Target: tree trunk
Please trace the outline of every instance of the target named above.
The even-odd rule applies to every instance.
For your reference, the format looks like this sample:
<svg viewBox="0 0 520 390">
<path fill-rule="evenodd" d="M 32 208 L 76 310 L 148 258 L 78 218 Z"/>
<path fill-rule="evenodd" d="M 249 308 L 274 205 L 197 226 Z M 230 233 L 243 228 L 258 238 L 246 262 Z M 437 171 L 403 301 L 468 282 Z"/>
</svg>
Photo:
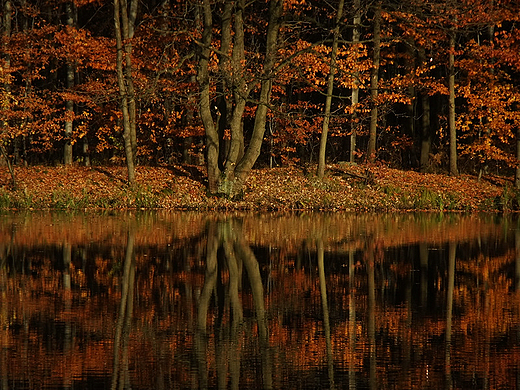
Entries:
<svg viewBox="0 0 520 390">
<path fill-rule="evenodd" d="M 330 53 L 330 66 L 329 75 L 327 81 L 327 96 L 325 100 L 325 114 L 323 119 L 323 123 L 321 131 L 320 144 L 320 151 L 318 157 L 318 176 L 321 180 L 325 174 L 325 160 L 327 148 L 327 137 L 329 132 L 330 114 L 330 108 L 332 104 L 332 94 L 334 90 L 334 77 L 336 74 L 336 58 L 338 54 L 338 47 L 339 27 L 343 14 L 343 8 L 344 0 L 340 0 L 338 6 L 338 10 L 336 14 L 336 19 L 334 23 L 334 26 L 332 42 L 332 50 Z"/>
<path fill-rule="evenodd" d="M 267 111 L 270 101 L 273 73 L 277 50 L 278 33 L 282 23 L 281 16 L 283 9 L 283 0 L 271 0 L 270 4 L 268 30 L 267 31 L 266 52 L 263 69 L 260 96 L 256 111 L 253 132 L 249 145 L 243 157 L 236 167 L 236 177 L 239 182 L 238 189 L 248 176 L 259 155 L 265 131 Z"/>
<path fill-rule="evenodd" d="M 516 140 L 516 156 L 517 162 L 519 165 L 517 165 L 515 172 L 515 188 L 520 189 L 520 128 L 517 129 Z"/>
<path fill-rule="evenodd" d="M 455 97 L 455 70 L 454 61 L 455 39 L 455 32 L 450 32 L 449 55 L 448 80 L 449 99 L 448 106 L 449 111 L 448 115 L 449 121 L 449 136 L 450 138 L 449 153 L 450 175 L 458 175 L 457 160 L 456 116 Z"/>
<path fill-rule="evenodd" d="M 331 107 L 334 83 L 334 79 L 336 72 L 336 63 L 338 47 L 339 28 L 343 13 L 344 0 L 340 0 L 335 20 L 335 24 L 333 32 L 333 41 L 330 62 L 330 68 L 327 83 L 327 89 L 323 123 L 322 126 L 322 133 L 320 139 L 320 144 L 318 166 L 317 174 L 320 179 L 324 177 L 326 160 L 326 147 L 329 127 L 331 112 Z"/>
<path fill-rule="evenodd" d="M 232 74 L 228 74 L 229 83 L 232 88 L 232 94 L 234 98 L 234 105 L 230 122 L 231 141 L 227 153 L 227 159 L 224 168 L 224 172 L 220 183 L 219 192 L 229 195 L 234 193 L 235 170 L 237 163 L 243 156 L 244 144 L 242 120 L 250 88 L 246 84 L 244 71 L 245 53 L 244 30 L 243 19 L 245 4 L 245 0 L 238 0 L 234 16 L 235 24 L 235 33 L 233 49 L 231 61 Z"/>
<path fill-rule="evenodd" d="M 198 80 L 200 92 L 200 99 L 199 106 L 201 119 L 205 129 L 206 139 L 208 186 L 209 192 L 213 194 L 222 194 L 228 197 L 233 197 L 240 192 L 242 184 L 246 178 L 259 155 L 265 131 L 267 111 L 269 105 L 273 73 L 276 58 L 278 33 L 281 23 L 281 15 L 283 7 L 283 0 L 270 1 L 265 57 L 261 75 L 260 90 L 253 131 L 247 150 L 244 151 L 243 118 L 248 96 L 251 89 L 247 82 L 245 67 L 244 27 L 243 23 L 245 0 L 236 1 L 234 15 L 234 29 L 231 59 L 228 67 L 220 66 L 221 76 L 226 82 L 226 87 L 230 89 L 233 100 L 232 112 L 229 121 L 231 139 L 229 148 L 227 152 L 223 171 L 219 166 L 219 153 L 224 152 L 220 150 L 218 129 L 214 122 L 210 108 L 211 101 L 210 90 L 209 60 L 211 51 L 213 21 L 210 1 L 202 0 L 203 26 L 198 73 Z M 227 24 L 227 16 L 223 16 L 223 21 Z M 225 23 L 223 30 L 227 28 Z M 224 56 L 224 52 L 219 55 Z M 227 63 L 228 59 L 223 60 Z"/>
<path fill-rule="evenodd" d="M 377 124 L 378 118 L 378 108 L 377 104 L 378 90 L 378 82 L 380 63 L 381 30 L 381 1 L 377 1 L 374 18 L 373 43 L 373 67 L 371 73 L 371 84 L 370 82 L 372 104 L 368 146 L 367 153 L 368 161 L 372 163 L 375 161 L 376 153 Z"/>
<path fill-rule="evenodd" d="M 217 97 L 216 102 L 218 111 L 217 124 L 219 136 L 219 169 L 223 170 L 229 154 L 230 146 L 230 139 L 226 135 L 226 130 L 229 130 L 229 126 L 232 109 L 232 105 L 230 99 L 228 99 L 230 87 L 232 89 L 233 78 L 230 69 L 230 55 L 232 44 L 232 29 L 233 9 L 235 4 L 235 0 L 226 0 L 223 6 L 223 10 L 221 18 L 221 41 L 219 57 L 219 69 L 223 76 L 221 78 L 217 86 Z"/>
<path fill-rule="evenodd" d="M 429 160 L 430 156 L 431 144 L 431 135 L 430 112 L 430 103 L 428 94 L 423 94 L 421 98 L 422 106 L 421 136 L 420 164 L 420 168 L 421 172 L 426 172 L 429 168 L 430 164 Z"/>
<path fill-rule="evenodd" d="M 72 140 L 73 128 L 74 104 L 72 100 L 68 99 L 65 103 L 65 135 L 64 158 L 64 165 L 71 165 L 73 161 L 73 153 Z M 75 64 L 71 61 L 67 61 L 66 68 L 66 87 L 69 91 L 74 87 L 75 75 Z M 75 27 L 76 19 L 74 16 L 75 7 L 74 3 L 65 3 L 66 13 L 66 24 L 71 29 Z"/>
<path fill-rule="evenodd" d="M 350 163 L 354 163 L 355 161 L 356 138 L 358 126 L 357 107 L 359 100 L 359 95 L 360 75 L 358 71 L 354 71 L 353 75 L 354 79 L 351 96 L 352 114 L 352 122 L 350 140 L 350 154 L 349 152 Z M 360 39 L 361 11 L 361 7 L 360 0 L 354 0 L 354 11 L 352 43 L 357 52 Z"/>
<path fill-rule="evenodd" d="M 202 14 L 203 25 L 199 63 L 198 72 L 198 82 L 200 89 L 200 96 L 199 107 L 201 119 L 205 130 L 206 138 L 206 158 L 208 181 L 208 189 L 211 194 L 216 194 L 218 189 L 218 182 L 220 174 L 220 170 L 218 165 L 219 147 L 219 138 L 217 130 L 211 114 L 210 99 L 210 82 L 208 65 L 211 53 L 212 29 L 213 25 L 210 0 L 202 0 Z"/>
<path fill-rule="evenodd" d="M 12 14 L 13 10 L 11 0 L 5 0 L 3 7 L 4 14 L 3 17 L 3 39 L 4 53 L 6 53 L 9 40 L 11 36 L 12 24 Z M 6 161 L 11 177 L 13 189 L 17 189 L 17 182 L 12 162 L 4 146 L 4 142 L 8 142 L 0 138 L 0 155 L 2 155 Z M 9 110 L 11 102 L 10 104 L 9 94 L 11 90 L 11 86 L 9 78 L 7 76 L 3 81 L 2 86 L 7 95 L 2 99 L 0 110 Z M 11 59 L 9 54 L 3 54 L 4 68 L 6 75 L 10 75 Z M 0 124 L 3 129 L 9 126 L 8 121 Z"/>
<path fill-rule="evenodd" d="M 430 109 L 430 99 L 428 94 L 423 90 L 421 93 L 421 106 L 422 110 L 421 121 L 421 138 L 420 161 L 420 171 L 425 173 L 428 169 L 430 164 L 429 162 L 431 146 L 431 132 Z M 422 65 L 426 61 L 424 48 L 419 51 L 419 60 Z"/>
<path fill-rule="evenodd" d="M 123 132 L 124 144 L 128 173 L 128 180 L 130 184 L 134 184 L 135 180 L 135 154 L 136 144 L 135 139 L 136 129 L 135 96 L 133 86 L 131 57 L 132 47 L 129 41 L 133 36 L 135 17 L 137 10 L 136 0 L 132 0 L 130 7 L 130 18 L 128 13 L 126 0 L 114 0 L 114 21 L 116 41 L 117 58 L 116 56 L 117 75 L 123 118 Z M 123 46 L 123 40 L 126 42 Z"/>
</svg>

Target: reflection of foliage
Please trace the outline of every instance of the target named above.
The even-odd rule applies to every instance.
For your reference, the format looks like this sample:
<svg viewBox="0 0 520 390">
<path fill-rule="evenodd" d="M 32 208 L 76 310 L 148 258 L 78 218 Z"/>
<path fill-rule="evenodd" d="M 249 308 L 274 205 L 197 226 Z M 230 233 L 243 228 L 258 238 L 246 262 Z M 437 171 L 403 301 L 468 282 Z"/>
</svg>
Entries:
<svg viewBox="0 0 520 390">
<path fill-rule="evenodd" d="M 412 384 L 441 389 L 444 382 L 444 370 L 447 285 L 447 241 L 460 242 L 456 263 L 453 321 L 452 371 L 458 373 L 458 387 L 466 387 L 470 378 L 494 380 L 496 387 L 511 388 L 506 370 L 515 368 L 520 356 L 517 349 L 508 347 L 510 340 L 516 340 L 516 325 L 520 320 L 520 309 L 512 269 L 518 265 L 511 230 L 493 220 L 460 215 L 319 215 L 246 217 L 223 220 L 222 216 L 141 214 L 125 216 L 78 215 L 74 218 L 58 214 L 28 214 L 26 218 L 9 216 L 0 220 L 0 287 L 2 292 L 0 344 L 8 353 L 9 377 L 20 381 L 39 376 L 50 385 L 60 383 L 67 375 L 79 381 L 91 372 L 101 378 L 111 376 L 112 343 L 121 294 L 127 227 L 135 227 L 136 294 L 128 357 L 140 371 L 131 381 L 138 388 L 158 387 L 158 381 L 170 381 L 188 386 L 192 382 L 195 321 L 198 308 L 197 296 L 206 284 L 207 224 L 213 225 L 222 239 L 242 240 L 253 248 L 262 278 L 272 363 L 282 371 L 273 370 L 273 383 L 280 389 L 290 383 L 303 386 L 325 366 L 326 354 L 315 243 L 317 237 L 323 237 L 324 243 L 334 367 L 338 376 L 346 375 L 354 367 L 358 381 L 368 378 L 369 337 L 367 333 L 367 317 L 375 317 L 378 387 L 410 388 Z M 259 347 L 253 300 L 247 277 L 240 278 L 239 300 L 244 310 L 244 322 L 236 340 L 231 339 L 232 320 L 227 308 L 218 324 L 219 306 L 215 301 L 209 305 L 207 336 L 216 343 L 209 346 L 207 365 L 211 372 L 227 358 L 215 353 L 223 341 L 233 342 L 243 361 L 258 361 Z M 67 295 L 63 283 L 64 267 L 61 250 L 64 241 L 72 242 L 73 254 L 70 266 L 72 310 L 66 310 Z M 367 277 L 370 258 L 374 260 L 375 304 L 370 310 Z M 220 288 L 227 289 L 234 279 L 223 261 L 220 265 Z M 64 353 L 62 339 L 66 326 L 74 328 L 71 351 Z M 248 385 L 259 366 L 243 364 L 241 370 Z M 427 242 L 428 258 L 420 258 L 419 244 Z"/>
</svg>

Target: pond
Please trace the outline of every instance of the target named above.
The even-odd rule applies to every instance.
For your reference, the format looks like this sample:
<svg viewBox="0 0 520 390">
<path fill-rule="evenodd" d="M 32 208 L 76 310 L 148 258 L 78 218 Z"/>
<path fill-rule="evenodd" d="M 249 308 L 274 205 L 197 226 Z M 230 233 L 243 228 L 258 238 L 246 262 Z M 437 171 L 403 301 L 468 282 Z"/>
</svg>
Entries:
<svg viewBox="0 0 520 390">
<path fill-rule="evenodd" d="M 365 389 L 518 388 L 520 380 L 520 229 L 516 216 L 448 214 L 254 214 L 138 212 L 132 213 L 32 213 L 3 213 L 0 218 L 0 389 Z"/>
</svg>

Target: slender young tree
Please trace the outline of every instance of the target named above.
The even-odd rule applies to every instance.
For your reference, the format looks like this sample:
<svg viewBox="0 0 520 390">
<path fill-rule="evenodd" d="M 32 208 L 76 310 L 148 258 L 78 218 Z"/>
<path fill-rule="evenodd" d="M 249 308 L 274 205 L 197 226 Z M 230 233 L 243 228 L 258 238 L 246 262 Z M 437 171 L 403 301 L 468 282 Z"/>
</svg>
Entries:
<svg viewBox="0 0 520 390">
<path fill-rule="evenodd" d="M 449 37 L 449 46 L 448 79 L 448 115 L 449 137 L 450 140 L 449 145 L 449 155 L 450 175 L 458 175 L 457 158 L 457 145 L 456 122 L 455 92 L 455 53 L 454 55 L 455 47 L 455 32 L 451 30 Z"/>
<path fill-rule="evenodd" d="M 64 165 L 71 165 L 73 161 L 73 151 L 72 142 L 73 128 L 74 106 L 74 102 L 70 99 L 65 100 L 65 107 L 66 111 L 65 116 L 65 135 L 64 158 Z M 65 4 L 66 14 L 66 24 L 70 31 L 71 30 L 76 27 L 75 5 L 72 1 Z M 75 75 L 75 66 L 73 62 L 69 60 L 66 64 L 66 87 L 69 91 L 74 87 Z"/>
<path fill-rule="evenodd" d="M 325 173 L 326 155 L 326 148 L 331 112 L 332 98 L 334 86 L 334 80 L 336 72 L 336 64 L 338 48 L 338 41 L 340 28 L 340 24 L 343 14 L 344 0 L 340 0 L 338 5 L 333 32 L 333 42 L 331 52 L 329 74 L 328 73 L 326 99 L 324 111 L 324 117 L 322 127 L 322 131 L 320 139 L 320 144 L 318 166 L 317 175 L 319 178 L 323 178 Z"/>
<path fill-rule="evenodd" d="M 373 38 L 373 67 L 371 73 L 370 84 L 372 105 L 371 114 L 367 155 L 368 161 L 373 163 L 375 161 L 376 151 L 377 126 L 378 120 L 378 108 L 377 103 L 378 91 L 381 44 L 381 0 L 378 0 L 375 5 L 374 15 Z"/>
<path fill-rule="evenodd" d="M 357 112 L 356 112 L 359 101 L 360 72 L 356 68 L 353 73 L 354 80 L 351 95 L 352 117 L 352 123 L 350 139 L 350 150 L 349 155 L 350 163 L 355 163 L 356 138 L 358 123 Z M 354 12 L 353 24 L 352 43 L 354 46 L 357 53 L 358 47 L 360 41 L 361 11 L 361 5 L 360 0 L 354 0 Z"/>
<path fill-rule="evenodd" d="M 137 12 L 137 0 L 131 0 L 129 5 L 126 0 L 114 0 L 114 23 L 116 39 L 116 49 L 117 53 L 116 60 L 117 78 L 118 82 L 123 123 L 123 132 L 124 144 L 128 173 L 128 180 L 130 184 L 134 184 L 135 180 L 135 160 L 137 148 L 136 135 L 136 108 L 135 95 L 132 74 L 132 47 L 131 40 L 134 34 L 134 29 Z"/>
<path fill-rule="evenodd" d="M 10 93 L 11 89 L 10 78 L 11 59 L 9 54 L 4 54 L 2 59 L 3 63 L 3 67 L 1 77 L 1 82 L 3 90 L 2 92 L 0 109 L 5 111 L 10 109 Z M 5 0 L 3 4 L 3 45 L 4 53 L 7 53 L 8 40 L 10 39 L 12 27 L 12 16 L 13 8 L 10 0 Z M 5 160 L 11 176 L 12 185 L 15 190 L 17 186 L 17 182 L 13 166 L 10 158 L 6 150 L 2 137 L 0 140 L 0 154 Z M 6 128 L 10 125 L 6 122 L 0 124 L 1 128 Z"/>
</svg>

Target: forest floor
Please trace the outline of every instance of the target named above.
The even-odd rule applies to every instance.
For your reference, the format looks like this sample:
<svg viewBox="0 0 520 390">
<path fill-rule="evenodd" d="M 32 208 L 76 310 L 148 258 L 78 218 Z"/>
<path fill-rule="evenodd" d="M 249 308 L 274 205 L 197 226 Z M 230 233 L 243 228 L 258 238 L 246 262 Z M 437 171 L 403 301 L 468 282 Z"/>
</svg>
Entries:
<svg viewBox="0 0 520 390">
<path fill-rule="evenodd" d="M 443 174 L 429 174 L 393 169 L 382 166 L 371 166 L 346 164 L 329 166 L 325 179 L 319 180 L 315 175 L 315 167 L 310 170 L 295 168 L 254 169 L 248 179 L 242 195 L 234 200 L 208 195 L 205 180 L 205 171 L 199 166 L 136 167 L 136 186 L 130 188 L 126 182 L 126 168 L 111 166 L 81 167 L 77 166 L 65 167 L 32 166 L 14 168 L 17 185 L 14 189 L 7 167 L 0 167 L 0 209 L 66 209 L 70 210 L 99 209 L 158 208 L 176 210 L 256 210 L 260 211 L 277 210 L 421 211 L 509 211 L 518 209 L 520 195 L 514 188 L 512 178 L 486 175 L 479 180 L 476 176 L 462 175 L 455 177 Z"/>
</svg>

